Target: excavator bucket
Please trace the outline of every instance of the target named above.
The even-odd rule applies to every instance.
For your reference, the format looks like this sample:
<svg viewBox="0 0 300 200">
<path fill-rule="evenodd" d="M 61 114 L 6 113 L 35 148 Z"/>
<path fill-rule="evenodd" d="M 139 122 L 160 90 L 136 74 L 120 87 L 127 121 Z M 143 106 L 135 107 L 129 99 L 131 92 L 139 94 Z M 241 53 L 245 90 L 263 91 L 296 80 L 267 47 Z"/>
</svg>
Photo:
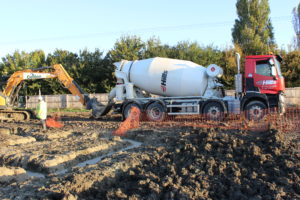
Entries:
<svg viewBox="0 0 300 200">
<path fill-rule="evenodd" d="M 60 121 L 60 120 L 58 116 L 53 116 L 55 117 L 48 117 L 46 120 L 46 125 L 47 127 L 56 128 L 61 128 L 65 125 L 61 122 Z"/>
<path fill-rule="evenodd" d="M 95 119 L 99 119 L 102 116 L 106 115 L 112 108 L 114 104 L 111 100 L 105 105 L 99 102 L 98 101 L 96 98 L 91 98 L 87 103 L 87 109 L 92 109 L 92 115 Z"/>
</svg>

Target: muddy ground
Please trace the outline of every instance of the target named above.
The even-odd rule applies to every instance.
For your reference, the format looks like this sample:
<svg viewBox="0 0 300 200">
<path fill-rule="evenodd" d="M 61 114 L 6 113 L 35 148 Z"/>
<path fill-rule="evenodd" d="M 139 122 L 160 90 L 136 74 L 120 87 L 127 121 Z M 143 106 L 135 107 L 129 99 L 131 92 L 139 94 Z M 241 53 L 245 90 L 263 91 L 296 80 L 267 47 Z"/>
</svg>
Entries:
<svg viewBox="0 0 300 200">
<path fill-rule="evenodd" d="M 29 122 L 18 123 L 10 122 L 2 122 L 0 127 L 7 127 L 0 132 L 0 199 L 147 199 L 250 199 L 254 200 L 265 199 L 300 199 L 300 175 L 299 132 L 284 133 L 274 130 L 260 132 L 233 130 L 226 130 L 215 128 L 202 128 L 183 126 L 164 127 L 147 122 L 142 122 L 140 128 L 129 131 L 126 136 L 119 137 L 111 135 L 120 125 L 120 116 L 110 116 L 101 120 L 94 120 L 89 118 L 89 113 L 64 113 L 62 117 L 65 126 L 60 129 L 51 129 L 42 132 L 39 122 L 34 120 Z"/>
</svg>

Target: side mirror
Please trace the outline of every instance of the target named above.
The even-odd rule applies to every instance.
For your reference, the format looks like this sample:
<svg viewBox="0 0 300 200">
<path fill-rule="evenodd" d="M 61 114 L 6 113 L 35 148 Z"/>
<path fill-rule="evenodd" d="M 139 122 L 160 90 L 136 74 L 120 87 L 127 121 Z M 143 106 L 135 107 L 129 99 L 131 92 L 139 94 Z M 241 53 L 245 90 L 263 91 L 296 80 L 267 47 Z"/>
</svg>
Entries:
<svg viewBox="0 0 300 200">
<path fill-rule="evenodd" d="M 273 65 L 271 68 L 271 75 L 274 77 L 276 77 L 277 73 L 276 74 L 276 69 Z"/>
<path fill-rule="evenodd" d="M 274 60 L 273 59 L 269 59 L 269 63 L 271 66 L 275 66 Z"/>
</svg>

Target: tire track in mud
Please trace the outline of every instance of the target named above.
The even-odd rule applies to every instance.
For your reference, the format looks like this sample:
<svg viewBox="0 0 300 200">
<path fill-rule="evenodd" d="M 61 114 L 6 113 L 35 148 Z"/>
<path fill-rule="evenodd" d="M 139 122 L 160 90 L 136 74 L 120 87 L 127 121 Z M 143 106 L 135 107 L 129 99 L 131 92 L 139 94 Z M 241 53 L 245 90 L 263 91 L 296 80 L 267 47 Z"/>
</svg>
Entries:
<svg viewBox="0 0 300 200">
<path fill-rule="evenodd" d="M 77 171 L 80 170 L 86 171 L 84 168 L 89 168 L 96 164 L 104 159 L 108 159 L 110 156 L 114 156 L 114 154 L 118 154 L 139 147 L 143 143 L 128 139 L 120 139 L 116 140 L 119 140 L 129 143 L 130 145 L 89 160 L 84 161 L 78 164 L 67 169 L 65 172 L 46 174 L 39 173 L 28 170 L 26 173 L 27 177 L 22 179 L 22 181 L 19 177 L 20 181 L 15 178 L 12 179 L 12 181 L 17 181 L 16 184 L 11 185 L 2 191 L 0 189 L 0 197 L 6 197 L 9 199 L 21 198 L 40 199 L 49 199 L 47 198 L 53 199 L 52 197 L 56 198 L 58 194 L 51 192 L 50 197 L 48 192 L 42 190 L 46 189 L 44 187 L 51 179 L 51 182 L 57 178 L 54 177 L 62 177 L 60 178 L 65 179 L 64 177 L 72 176 L 73 172 L 73 169 Z M 88 183 L 80 183 L 84 186 Z M 123 167 L 122 163 L 119 165 Z M 23 181 L 27 179 L 27 181 Z M 1 181 L 0 184 L 1 186 Z"/>
<path fill-rule="evenodd" d="M 91 165 L 95 164 L 105 158 L 111 156 L 116 153 L 125 151 L 136 148 L 140 146 L 141 146 L 142 143 L 140 142 L 129 139 L 123 139 L 123 140 L 128 142 L 132 144 L 131 145 L 127 147 L 125 147 L 119 150 L 112 152 L 109 153 L 105 155 L 97 157 L 93 159 L 85 161 L 76 165 L 75 167 L 83 167 L 87 165 Z"/>
<path fill-rule="evenodd" d="M 142 143 L 140 142 L 129 139 L 122 139 L 125 141 L 131 143 L 131 145 L 127 147 L 125 147 L 121 149 L 116 151 L 110 152 L 101 156 L 96 157 L 92 159 L 84 161 L 68 168 L 55 172 L 54 174 L 58 175 L 62 175 L 65 174 L 73 168 L 77 168 L 84 167 L 88 165 L 92 165 L 97 163 L 101 161 L 101 160 L 110 156 L 111 156 L 116 153 L 125 151 L 136 148 L 142 145 Z M 47 175 L 46 173 L 42 173 L 34 172 L 29 170 L 23 169 L 26 171 L 26 175 L 29 177 L 41 178 L 45 178 Z"/>
<path fill-rule="evenodd" d="M 40 134 L 38 133 L 34 136 L 43 141 L 37 141 L 31 136 L 21 136 L 5 134 L 7 148 L 1 150 L 1 154 L 0 159 L 2 164 L 7 164 L 12 166 L 21 167 L 26 171 L 26 176 L 29 177 L 44 178 L 50 173 L 45 172 L 52 172 L 51 170 L 46 170 L 41 169 L 41 172 L 36 171 L 32 171 L 32 165 L 39 165 L 38 167 L 44 166 L 44 168 L 49 167 L 56 167 L 56 168 L 67 159 L 63 159 L 63 157 L 69 157 L 62 155 L 55 156 L 51 159 L 47 159 L 38 163 L 35 158 L 40 157 L 33 154 L 29 151 L 25 152 L 16 152 L 14 145 L 19 145 L 23 149 L 31 149 L 34 144 L 35 147 L 33 148 L 44 149 L 43 145 L 48 146 L 44 143 L 48 140 L 52 141 L 55 143 L 57 139 L 67 138 L 73 134 L 69 131 L 61 131 L 60 133 L 56 132 L 49 134 Z M 108 157 L 118 152 L 126 151 L 132 149 L 141 145 L 142 143 L 128 139 L 116 139 L 118 140 L 112 139 L 115 141 L 120 143 L 124 142 L 130 144 L 129 146 L 121 147 L 121 149 L 115 148 L 117 147 L 110 148 L 112 145 L 105 147 L 102 145 L 95 149 L 95 147 L 91 148 L 87 148 L 79 151 L 85 152 L 90 155 L 96 152 L 106 149 L 100 156 L 94 155 L 92 159 L 81 161 L 83 162 L 75 162 L 74 165 L 64 167 L 64 169 L 54 170 L 54 174 L 63 174 L 74 167 L 84 167 L 85 165 L 89 165 L 94 164 L 100 161 L 104 158 Z M 112 138 L 107 138 L 108 144 Z M 36 164 L 32 163 L 33 159 Z M 57 161 L 61 159 L 61 163 Z M 116 146 L 121 145 L 116 143 Z M 45 171 L 43 174 L 42 171 Z M 4 141 L 3 136 L 2 139 Z M 13 147 L 10 149 L 9 147 Z"/>
<path fill-rule="evenodd" d="M 19 150 L 15 149 L 15 146 L 9 146 L 8 149 L 4 149 L 0 150 L 1 153 L 0 158 L 1 163 L 5 165 L 20 167 L 37 172 L 52 173 L 77 164 L 87 159 L 93 158 L 100 155 L 106 154 L 112 151 L 115 151 L 121 148 L 127 147 L 130 143 L 119 140 L 121 141 L 116 141 L 104 139 L 100 139 L 96 141 L 86 141 L 74 142 L 73 146 L 65 144 L 67 146 L 63 148 L 70 148 L 67 150 L 63 150 L 61 145 L 65 145 L 63 143 L 57 146 L 51 145 L 47 142 L 37 142 L 32 144 L 26 145 L 22 145 L 22 148 L 18 149 Z"/>
<path fill-rule="evenodd" d="M 123 140 L 120 138 L 101 133 L 97 134 L 93 131 L 81 132 L 68 131 L 52 132 L 41 133 L 33 131 L 27 132 L 22 131 L 22 136 L 14 134 L 0 134 L 0 143 L 2 144 L 0 150 L 0 161 L 1 165 L 21 168 L 26 169 L 26 175 L 29 177 L 38 177 L 42 178 L 52 173 L 63 172 L 75 166 L 80 167 L 88 164 L 92 164 L 119 151 L 125 151 L 140 145 L 138 142 L 130 140 Z"/>
<path fill-rule="evenodd" d="M 101 156 L 88 160 L 82 162 L 77 164 L 77 165 L 72 167 L 68 169 L 61 170 L 56 172 L 55 174 L 60 175 L 67 173 L 69 170 L 75 167 L 77 168 L 84 167 L 88 165 L 93 165 L 99 162 L 103 159 L 112 156 L 114 154 L 121 152 L 128 151 L 128 150 L 136 148 L 142 145 L 142 143 L 140 142 L 129 139 L 122 139 L 125 141 L 131 143 L 131 145 L 123 148 L 116 151 L 110 152 Z"/>
</svg>

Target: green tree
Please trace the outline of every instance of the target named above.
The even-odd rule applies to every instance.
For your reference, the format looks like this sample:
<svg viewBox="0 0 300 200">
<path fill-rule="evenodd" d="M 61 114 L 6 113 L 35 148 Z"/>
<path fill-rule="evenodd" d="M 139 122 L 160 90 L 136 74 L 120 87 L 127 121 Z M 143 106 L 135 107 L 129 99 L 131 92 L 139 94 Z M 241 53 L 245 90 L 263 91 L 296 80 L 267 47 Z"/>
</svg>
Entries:
<svg viewBox="0 0 300 200">
<path fill-rule="evenodd" d="M 188 60 L 204 66 L 208 66 L 210 64 L 219 64 L 222 56 L 222 51 L 211 45 L 205 47 L 201 47 L 197 42 L 193 42 L 183 41 L 184 42 L 179 42 L 176 46 L 172 47 L 172 50 L 168 52 L 168 57 L 177 59 Z"/>
<path fill-rule="evenodd" d="M 113 76 L 112 78 L 113 69 L 111 65 L 109 65 L 107 58 L 103 57 L 103 52 L 102 52 L 98 49 L 97 48 L 94 52 L 90 52 L 86 50 L 80 51 L 79 58 L 80 63 L 79 66 L 79 74 L 76 75 L 76 77 L 79 77 L 78 83 L 81 85 L 86 86 L 84 87 L 86 91 L 86 92 L 93 93 L 109 92 L 110 89 L 113 83 Z"/>
<path fill-rule="evenodd" d="M 285 76 L 286 87 L 299 87 L 300 85 L 300 80 L 299 76 L 300 72 L 300 64 L 299 66 L 300 60 L 300 51 L 291 51 L 293 52 L 288 52 L 283 58 L 284 61 L 282 65 L 282 71 L 284 78 Z"/>
<path fill-rule="evenodd" d="M 22 70 L 30 68 L 36 68 L 45 65 L 45 55 L 43 51 L 41 50 L 38 50 L 28 53 L 24 51 L 20 52 L 19 51 L 15 51 L 12 55 L 8 55 L 2 58 L 3 65 L 3 69 L 1 71 L 2 74 L 11 74 L 16 71 Z"/>
<path fill-rule="evenodd" d="M 62 64 L 66 70 L 70 75 L 80 86 L 86 92 L 91 93 L 108 92 L 108 91 L 112 84 L 112 72 L 113 70 L 106 58 L 103 58 L 103 53 L 97 48 L 93 53 L 85 49 L 76 54 L 65 50 L 56 50 L 53 54 L 49 54 L 47 58 L 47 62 L 51 65 L 56 64 Z M 51 92 L 56 93 L 69 93 L 69 91 L 63 90 L 62 92 L 62 88 L 58 81 L 52 82 L 48 84 L 52 87 L 56 89 Z"/>
<path fill-rule="evenodd" d="M 1 75 L 4 76 L 2 75 L 10 76 L 16 71 L 22 70 L 30 68 L 37 68 L 45 65 L 45 55 L 43 51 L 41 50 L 37 50 L 29 53 L 22 51 L 23 52 L 15 51 L 12 55 L 8 55 L 3 58 L 2 59 Z M 24 89 L 20 91 L 19 95 L 25 95 L 30 94 L 28 95 L 38 94 L 38 90 L 41 88 L 43 83 L 39 80 L 31 81 L 33 80 L 27 80 L 22 82 Z"/>
<path fill-rule="evenodd" d="M 293 21 L 294 29 L 296 34 L 295 41 L 295 48 L 299 50 L 300 48 L 300 4 L 299 2 L 298 6 L 293 9 Z"/>
<path fill-rule="evenodd" d="M 237 72 L 236 57 L 235 52 L 236 54 L 236 49 L 232 48 L 226 48 L 228 49 L 224 49 L 221 53 L 222 55 L 218 64 L 223 68 L 223 72 L 224 74 L 221 79 L 226 89 L 234 89 L 234 76 Z"/>
<path fill-rule="evenodd" d="M 182 42 L 178 42 L 176 46 L 172 47 L 168 54 L 168 57 L 171 58 L 186 60 L 189 60 L 196 63 L 201 64 L 201 59 L 202 49 L 198 43 L 197 42 L 181 41 Z"/>
<path fill-rule="evenodd" d="M 168 50 L 170 49 L 168 45 L 162 45 L 160 39 L 155 37 L 153 37 L 149 39 L 144 43 L 144 48 L 142 54 L 143 54 L 143 58 L 148 59 L 146 58 L 161 57 L 167 57 Z"/>
<path fill-rule="evenodd" d="M 115 43 L 113 49 L 108 52 L 109 59 L 113 62 L 121 61 L 122 59 L 129 60 L 137 60 L 143 58 L 143 57 L 145 46 L 144 42 L 142 41 L 140 37 L 136 36 L 123 36 Z"/>
<path fill-rule="evenodd" d="M 136 36 L 123 36 L 118 40 L 116 41 L 113 48 L 109 51 L 105 57 L 104 62 L 107 68 L 107 69 L 111 71 L 109 78 L 106 82 L 106 90 L 108 90 L 114 85 L 115 79 L 113 75 L 113 72 L 115 68 L 113 64 L 114 62 L 118 62 L 122 60 L 131 60 L 129 61 L 142 59 L 144 58 L 144 54 L 146 47 L 145 43 L 142 41 L 140 37 Z"/>
<path fill-rule="evenodd" d="M 238 0 L 236 4 L 238 19 L 236 19 L 232 32 L 233 42 L 241 47 L 245 55 L 254 54 L 265 54 L 269 52 L 274 50 L 276 46 L 274 40 L 273 28 L 269 17 L 270 11 L 268 0 Z"/>
</svg>

